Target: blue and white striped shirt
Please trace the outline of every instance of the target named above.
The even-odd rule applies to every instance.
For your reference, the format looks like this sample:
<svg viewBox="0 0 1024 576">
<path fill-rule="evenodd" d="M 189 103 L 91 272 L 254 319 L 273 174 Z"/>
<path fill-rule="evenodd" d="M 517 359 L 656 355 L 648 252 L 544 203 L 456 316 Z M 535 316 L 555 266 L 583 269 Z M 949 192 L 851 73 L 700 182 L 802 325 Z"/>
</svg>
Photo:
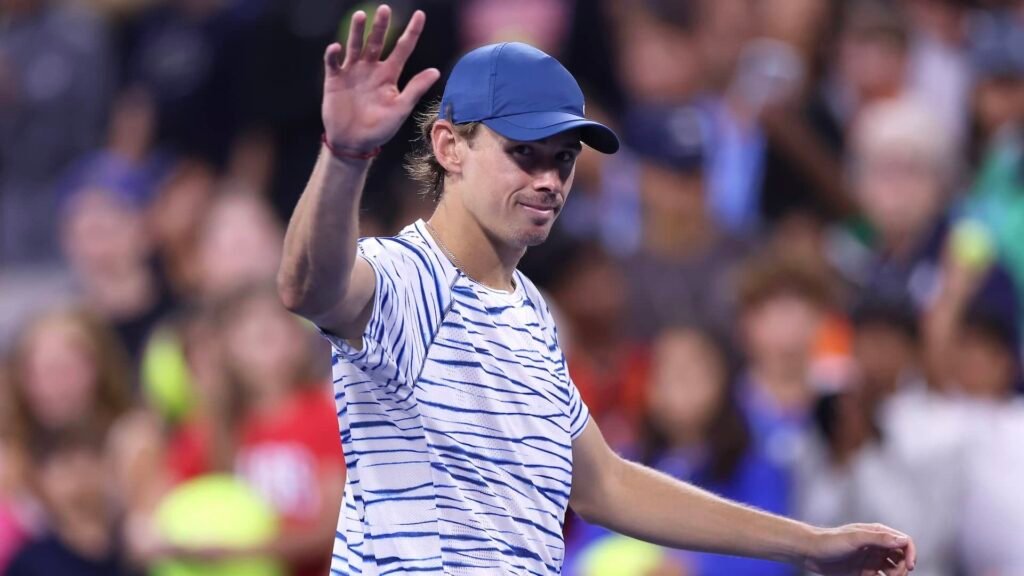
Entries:
<svg viewBox="0 0 1024 576">
<path fill-rule="evenodd" d="M 572 441 L 581 434 L 590 416 L 568 374 L 551 315 L 537 288 L 517 270 L 514 293 L 496 291 L 476 283 L 452 266 L 419 220 L 394 238 L 362 238 L 358 252 L 377 274 L 371 314 L 359 351 L 342 339 L 327 335 L 333 345 L 333 376 L 341 438 L 349 472 L 334 550 L 332 574 L 380 575 L 405 573 L 467 575 L 522 574 L 559 575 L 565 551 L 561 531 L 572 482 Z"/>
</svg>

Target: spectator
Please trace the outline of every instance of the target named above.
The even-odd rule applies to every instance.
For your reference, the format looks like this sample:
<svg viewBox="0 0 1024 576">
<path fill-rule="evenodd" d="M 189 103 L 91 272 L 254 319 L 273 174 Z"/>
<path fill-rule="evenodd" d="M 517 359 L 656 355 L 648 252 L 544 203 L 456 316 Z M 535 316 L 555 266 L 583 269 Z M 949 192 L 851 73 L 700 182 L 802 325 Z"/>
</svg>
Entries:
<svg viewBox="0 0 1024 576">
<path fill-rule="evenodd" d="M 334 402 L 324 385 L 322 370 L 312 370 L 310 349 L 315 336 L 282 307 L 272 286 L 257 283 L 229 296 L 205 326 L 193 326 L 201 331 L 194 336 L 214 339 L 199 342 L 213 356 L 191 355 L 198 378 L 203 371 L 216 370 L 217 374 L 205 374 L 207 389 L 199 397 L 209 403 L 171 437 L 165 453 L 162 474 L 145 476 L 147 481 L 157 483 L 156 492 L 181 480 L 226 468 L 251 485 L 282 518 L 282 531 L 276 539 L 258 550 L 244 549 L 233 552 L 240 555 L 262 554 L 276 556 L 288 563 L 292 576 L 322 575 L 328 568 L 337 517 L 331 506 L 339 506 L 345 479 L 344 461 L 337 435 Z M 139 502 L 151 507 L 157 499 L 150 490 Z M 134 518 L 144 518 L 153 511 L 144 509 L 133 511 Z M 153 436 L 142 422 L 140 432 Z M 132 468 L 137 472 L 144 468 L 137 462 Z M 147 457 L 136 448 L 135 456 Z M 194 362 L 211 363 L 202 367 Z"/>
<path fill-rule="evenodd" d="M 629 325 L 634 335 L 642 339 L 649 339 L 662 328 L 673 324 L 704 323 L 725 334 L 730 334 L 736 287 L 732 285 L 732 273 L 749 251 L 743 240 L 721 230 L 715 222 L 707 202 L 707 190 L 703 167 L 705 147 L 703 117 L 697 108 L 634 108 L 629 116 L 625 133 L 627 144 L 634 148 L 640 160 L 638 178 L 642 207 L 643 227 L 642 246 L 636 254 L 622 261 L 629 288 Z"/>
<path fill-rule="evenodd" d="M 1024 252 L 1021 232 L 1024 228 L 1024 57 L 1020 48 L 1024 41 L 1024 18 L 1007 11 L 990 14 L 980 13 L 975 16 L 972 28 L 972 55 L 978 77 L 974 97 L 975 153 L 979 168 L 966 209 L 971 216 L 984 222 L 994 237 L 1001 262 L 1014 278 L 1018 291 L 1018 299 L 1024 299 Z M 1024 317 L 1019 320 L 1024 327 Z"/>
<path fill-rule="evenodd" d="M 955 218 L 949 204 L 953 193 L 950 184 L 955 178 L 948 133 L 937 123 L 924 104 L 909 100 L 895 100 L 874 105 L 864 110 L 855 130 L 852 163 L 852 177 L 856 195 L 864 210 L 864 220 L 850 222 L 834 237 L 828 250 L 841 274 L 859 291 L 908 291 L 919 311 L 924 310 L 937 292 L 943 271 L 942 259 Z M 1013 291 L 1012 281 L 998 264 L 988 268 L 977 299 L 994 298 L 1001 302 L 1006 299 L 999 294 Z"/>
<path fill-rule="evenodd" d="M 265 200 L 244 190 L 229 190 L 216 199 L 208 210 L 200 234 L 198 249 L 198 298 L 209 303 L 220 299 L 248 284 L 267 281 L 275 277 L 279 262 L 284 233 L 281 225 Z"/>
<path fill-rule="evenodd" d="M 856 377 L 841 391 L 821 398 L 815 411 L 819 431 L 798 468 L 798 507 L 803 518 L 814 523 L 874 521 L 886 522 L 913 533 L 922 556 L 914 572 L 934 576 L 951 576 L 957 573 L 958 558 L 955 547 L 964 477 L 950 463 L 966 457 L 973 415 L 955 402 L 932 391 L 924 379 L 921 333 L 909 293 L 868 294 L 853 308 L 854 336 L 854 359 L 858 369 Z M 885 478 L 885 490 L 878 490 L 879 478 Z M 933 433 L 920 434 L 925 426 Z"/>
<path fill-rule="evenodd" d="M 11 355 L 8 386 L 4 393 L 10 398 L 9 413 L 5 415 L 0 454 L 0 469 L 5 479 L 0 496 L 0 516 L 4 517 L 5 530 L 17 536 L 37 533 L 47 525 L 37 497 L 32 490 L 31 463 L 36 442 L 48 435 L 85 426 L 103 435 L 127 408 L 129 396 L 127 369 L 123 351 L 115 335 L 95 316 L 85 311 L 74 309 L 65 311 L 53 311 L 39 317 L 26 326 L 19 336 Z"/>
<path fill-rule="evenodd" d="M 70 428 L 59 432 L 47 432 L 38 437 L 32 448 L 32 484 L 36 488 L 48 518 L 48 527 L 45 533 L 32 539 L 15 557 L 4 573 L 8 576 L 48 576 L 57 574 L 69 576 L 122 576 L 130 574 L 115 538 L 113 523 L 116 511 L 112 509 L 104 457 L 104 435 L 94 430 Z"/>
<path fill-rule="evenodd" d="M 735 400 L 730 382 L 730 369 L 724 348 L 705 332 L 692 328 L 670 328 L 660 333 L 655 342 L 645 406 L 645 420 L 641 439 L 633 453 L 640 461 L 674 477 L 688 481 L 718 494 L 770 511 L 781 512 L 787 499 L 784 474 L 757 451 L 744 418 Z M 686 576 L 712 576 L 721 574 L 769 576 L 794 574 L 793 569 L 781 564 L 707 554 L 669 551 L 665 563 L 679 567 Z M 581 546 L 599 541 L 609 532 L 586 525 L 575 544 Z M 570 569 L 567 574 L 578 574 Z"/>
<path fill-rule="evenodd" d="M 608 442 L 612 447 L 625 447 L 635 442 L 641 414 L 649 352 L 642 341 L 631 336 L 623 327 L 627 312 L 627 281 L 617 263 L 595 243 L 582 246 L 570 246 L 571 258 L 562 268 L 551 291 L 568 323 L 567 330 L 560 330 L 560 340 L 566 355 L 570 375 Z"/>
<path fill-rule="evenodd" d="M 142 200 L 123 190 L 107 188 L 83 188 L 72 193 L 65 203 L 62 225 L 62 242 L 84 304 L 111 324 L 131 360 L 133 380 L 136 376 L 143 346 L 150 332 L 160 318 L 172 309 L 174 304 L 152 258 L 152 240 L 145 225 Z"/>
<path fill-rule="evenodd" d="M 59 430 L 72 426 L 90 424 L 104 434 L 129 406 L 128 374 L 124 351 L 111 329 L 96 316 L 81 309 L 52 311 L 36 319 L 25 328 L 14 348 L 11 361 L 12 433 L 21 450 L 27 450 L 33 438 L 46 431 Z"/>
<path fill-rule="evenodd" d="M 798 261 L 784 259 L 769 254 L 752 261 L 742 270 L 739 285 L 739 326 L 742 346 L 747 364 L 745 372 L 740 376 L 738 390 L 741 408 L 751 427 L 757 446 L 773 464 L 791 473 L 802 456 L 816 396 L 823 383 L 812 381 L 812 361 L 818 337 L 831 302 L 829 285 L 818 270 Z M 787 484 L 785 511 L 791 511 L 792 486 Z"/>
</svg>

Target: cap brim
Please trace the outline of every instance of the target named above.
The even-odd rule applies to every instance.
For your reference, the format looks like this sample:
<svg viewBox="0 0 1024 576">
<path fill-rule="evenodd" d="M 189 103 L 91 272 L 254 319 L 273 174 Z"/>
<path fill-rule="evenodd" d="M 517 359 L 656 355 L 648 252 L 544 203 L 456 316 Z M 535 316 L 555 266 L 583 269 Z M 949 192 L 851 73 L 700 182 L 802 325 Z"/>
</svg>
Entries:
<svg viewBox="0 0 1024 576">
<path fill-rule="evenodd" d="M 570 130 L 579 129 L 581 142 L 598 151 L 607 154 L 615 153 L 619 148 L 619 139 L 612 130 L 600 123 L 565 112 L 532 112 L 482 120 L 484 124 L 505 138 L 521 141 L 537 141 Z"/>
</svg>

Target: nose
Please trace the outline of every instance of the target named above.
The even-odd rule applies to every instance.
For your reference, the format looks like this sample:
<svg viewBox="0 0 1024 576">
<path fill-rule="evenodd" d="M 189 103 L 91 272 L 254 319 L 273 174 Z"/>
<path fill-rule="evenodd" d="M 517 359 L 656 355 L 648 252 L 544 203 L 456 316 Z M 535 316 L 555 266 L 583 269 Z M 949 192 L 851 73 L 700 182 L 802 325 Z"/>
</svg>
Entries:
<svg viewBox="0 0 1024 576">
<path fill-rule="evenodd" d="M 537 170 L 534 175 L 533 187 L 536 191 L 554 194 L 561 192 L 564 184 L 560 171 L 554 167 L 549 167 Z"/>
</svg>

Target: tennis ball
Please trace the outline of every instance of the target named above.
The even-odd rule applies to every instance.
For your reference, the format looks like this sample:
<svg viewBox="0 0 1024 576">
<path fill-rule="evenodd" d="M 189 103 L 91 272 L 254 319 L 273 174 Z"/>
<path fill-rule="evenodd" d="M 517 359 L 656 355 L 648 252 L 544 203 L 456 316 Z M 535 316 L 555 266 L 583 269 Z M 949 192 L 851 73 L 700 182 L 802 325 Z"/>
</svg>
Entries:
<svg viewBox="0 0 1024 576">
<path fill-rule="evenodd" d="M 156 527 L 168 542 L 177 546 L 209 546 L 223 548 L 261 545 L 274 537 L 278 529 L 276 516 L 272 509 L 247 485 L 228 475 L 208 475 L 187 482 L 174 490 L 162 501 L 155 514 Z M 239 558 L 207 563 L 174 560 L 157 563 L 150 571 L 150 576 L 284 576 L 285 571 L 279 562 L 266 558 Z"/>
<path fill-rule="evenodd" d="M 950 241 L 952 253 L 957 262 L 976 270 L 980 270 L 989 266 L 995 258 L 995 247 L 991 234 L 983 224 L 975 220 L 968 220 L 959 221 L 953 229 Z"/>
<path fill-rule="evenodd" d="M 183 348 L 177 336 L 167 328 L 156 332 L 147 343 L 141 363 L 141 382 L 143 392 L 148 402 L 168 420 L 174 422 L 182 420 L 191 409 L 194 403 L 192 379 Z"/>
<path fill-rule="evenodd" d="M 604 538 L 587 547 L 581 560 L 581 576 L 633 576 L 648 573 L 659 567 L 664 561 L 664 550 L 656 545 L 619 535 L 612 535 Z"/>
</svg>

